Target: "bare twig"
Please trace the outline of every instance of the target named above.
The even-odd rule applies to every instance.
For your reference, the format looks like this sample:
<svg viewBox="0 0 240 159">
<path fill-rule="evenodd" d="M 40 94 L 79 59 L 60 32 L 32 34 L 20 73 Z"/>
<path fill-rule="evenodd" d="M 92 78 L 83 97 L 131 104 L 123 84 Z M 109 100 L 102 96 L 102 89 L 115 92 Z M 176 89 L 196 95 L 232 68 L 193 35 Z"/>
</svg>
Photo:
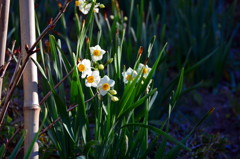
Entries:
<svg viewBox="0 0 240 159">
<path fill-rule="evenodd" d="M 11 143 L 15 136 L 20 132 L 23 127 L 24 126 L 19 126 L 11 138 L 7 141 L 6 145 L 6 149 L 8 147 L 9 143 Z"/>
<path fill-rule="evenodd" d="M 67 78 L 74 70 L 74 68 L 71 68 L 73 69 L 69 72 L 67 73 L 69 74 L 65 75 L 63 79 L 58 83 L 54 86 L 54 90 L 55 89 L 61 85 Z M 52 91 L 49 91 L 43 98 L 40 102 L 39 105 L 42 105 L 48 98 L 52 93 Z"/>
<path fill-rule="evenodd" d="M 12 44 L 12 46 L 11 50 L 7 50 L 9 51 L 9 56 L 8 60 L 2 67 L 1 75 L 0 78 L 3 78 L 10 63 L 14 55 L 14 51 L 16 40 L 14 40 Z"/>
<path fill-rule="evenodd" d="M 7 95 L 5 99 L 2 111 L 0 115 L 0 128 L 2 124 L 2 123 L 10 102 L 10 100 L 16 87 L 16 86 L 20 80 L 22 76 L 23 72 L 30 57 L 30 56 L 36 52 L 35 49 L 35 48 L 43 37 L 52 29 L 53 29 L 60 18 L 65 11 L 69 4 L 72 0 L 66 0 L 66 1 L 61 9 L 57 15 L 51 23 L 47 26 L 36 40 L 34 44 L 32 45 L 30 49 L 28 49 L 28 47 L 25 48 L 28 54 L 24 61 L 23 62 L 21 67 L 17 72 L 16 77 L 13 82 L 13 83 L 9 85 L 12 87 L 10 87 Z"/>
<path fill-rule="evenodd" d="M 46 132 L 56 124 L 61 118 L 59 117 L 56 119 L 44 129 L 42 130 L 39 136 L 42 134 L 44 134 Z M 79 105 L 77 104 L 75 105 L 74 105 L 67 109 L 67 112 L 71 111 Z M 98 91 L 94 96 L 89 99 L 84 102 L 87 103 L 93 99 L 98 95 Z"/>
</svg>

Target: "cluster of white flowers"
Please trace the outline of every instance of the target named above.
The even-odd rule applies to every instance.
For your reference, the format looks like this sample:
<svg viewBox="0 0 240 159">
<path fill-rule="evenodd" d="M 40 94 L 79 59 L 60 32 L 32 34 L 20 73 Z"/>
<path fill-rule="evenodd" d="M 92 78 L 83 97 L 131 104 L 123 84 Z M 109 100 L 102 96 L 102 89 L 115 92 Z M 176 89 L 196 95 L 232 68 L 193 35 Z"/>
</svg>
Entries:
<svg viewBox="0 0 240 159">
<path fill-rule="evenodd" d="M 81 78 L 85 79 L 85 85 L 88 87 L 94 87 L 98 89 L 99 93 L 103 96 L 105 96 L 108 92 L 114 102 L 119 100 L 115 95 L 118 93 L 114 90 L 109 89 L 114 86 L 115 82 L 115 81 L 111 79 L 106 75 L 102 78 L 101 79 L 99 71 L 98 69 L 94 69 L 93 71 L 93 67 L 91 67 L 92 64 L 90 60 L 88 59 L 82 59 L 78 64 L 78 69 L 80 73 L 81 71 Z M 97 45 L 93 47 L 90 47 L 91 58 L 93 62 L 95 62 L 101 60 L 102 60 L 103 56 L 106 52 L 105 50 L 101 49 L 102 48 L 98 45 Z M 103 69 L 105 67 L 101 64 L 100 63 L 99 68 Z"/>
<path fill-rule="evenodd" d="M 85 83 L 86 87 L 94 87 L 98 89 L 99 93 L 103 96 L 107 95 L 108 93 L 111 97 L 112 101 L 118 101 L 119 99 L 115 96 L 113 96 L 117 94 L 117 91 L 113 90 L 111 90 L 111 87 L 113 87 L 115 83 L 115 81 L 111 79 L 106 75 L 105 76 L 101 78 L 100 75 L 99 70 L 103 70 L 104 69 L 104 65 L 103 64 L 99 64 L 96 62 L 102 60 L 103 56 L 106 52 L 106 51 L 102 49 L 99 45 L 97 45 L 93 47 L 90 47 L 90 51 L 92 63 L 89 59 L 84 59 L 79 62 L 78 65 L 78 69 L 80 73 L 81 71 L 81 78 L 85 79 Z M 124 83 L 126 84 L 133 81 L 139 73 L 142 73 L 143 78 L 147 78 L 148 75 L 151 70 L 151 68 L 141 63 L 138 66 L 137 70 L 135 70 L 130 67 L 124 72 L 122 72 L 123 80 Z M 92 67 L 93 63 L 97 63 L 98 67 L 94 68 Z"/>
<path fill-rule="evenodd" d="M 126 83 L 133 81 L 138 74 L 139 73 L 143 73 L 143 77 L 146 78 L 151 70 L 151 68 L 146 65 L 145 65 L 141 63 L 140 63 L 138 67 L 137 71 L 133 70 L 130 66 L 127 70 L 128 71 L 122 72 L 122 74 L 124 83 L 128 84 Z"/>
<path fill-rule="evenodd" d="M 79 7 L 79 9 L 82 13 L 86 15 L 87 14 L 88 14 L 91 8 L 92 4 L 91 2 L 87 2 L 86 0 L 76 0 L 75 3 L 75 5 Z M 96 3 L 93 9 L 94 12 L 97 13 L 99 12 L 99 6 L 100 8 L 104 8 L 106 7 L 102 4 L 98 3 Z"/>
</svg>

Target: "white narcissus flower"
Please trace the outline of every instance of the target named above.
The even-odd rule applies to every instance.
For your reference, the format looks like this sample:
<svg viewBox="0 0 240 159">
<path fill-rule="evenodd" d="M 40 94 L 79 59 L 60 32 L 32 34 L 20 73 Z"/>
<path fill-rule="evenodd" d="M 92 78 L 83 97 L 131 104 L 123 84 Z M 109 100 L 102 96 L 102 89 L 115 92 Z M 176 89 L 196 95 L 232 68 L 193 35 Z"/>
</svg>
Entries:
<svg viewBox="0 0 240 159">
<path fill-rule="evenodd" d="M 91 68 L 91 64 L 90 60 L 86 59 L 83 59 L 80 63 L 79 61 L 78 68 L 78 69 L 82 74 L 81 78 L 85 78 L 86 76 L 87 75 L 88 75 L 92 73 Z"/>
<path fill-rule="evenodd" d="M 87 15 L 90 10 L 91 8 L 91 3 L 86 4 L 88 3 L 86 3 L 80 7 L 79 8 L 79 9 L 82 13 L 86 15 L 86 13 Z"/>
<path fill-rule="evenodd" d="M 88 3 L 84 0 L 77 0 L 76 2 L 75 0 L 75 5 L 79 7 L 79 9 L 82 13 L 86 15 L 87 13 L 88 15 L 88 13 L 91 8 L 91 3 Z"/>
<path fill-rule="evenodd" d="M 80 11 L 84 14 L 85 14 L 85 15 L 89 13 L 90 9 L 91 9 L 92 3 L 89 3 L 84 0 L 77 0 L 76 2 L 75 0 L 75 5 L 78 6 Z M 99 10 L 100 3 L 97 3 L 94 7 L 94 9 L 93 9 L 96 14 L 97 12 L 98 14 Z"/>
<path fill-rule="evenodd" d="M 106 74 L 103 78 L 102 77 L 99 83 L 98 82 L 98 87 L 100 91 L 100 94 L 103 96 L 107 94 L 111 87 L 113 87 L 115 83 L 115 81 L 110 79 Z"/>
<path fill-rule="evenodd" d="M 100 80 L 99 71 L 93 71 L 92 73 L 88 75 L 85 81 L 85 85 L 88 87 L 97 87 L 98 84 Z"/>
<path fill-rule="evenodd" d="M 90 51 L 92 59 L 94 62 L 98 61 L 102 59 L 104 53 L 105 55 L 106 51 L 102 49 L 101 48 L 99 45 L 97 45 L 93 47 L 90 47 Z"/>
<path fill-rule="evenodd" d="M 94 7 L 94 9 L 93 9 L 95 13 L 99 13 L 99 9 L 100 3 L 97 3 Z"/>
<path fill-rule="evenodd" d="M 137 76 L 137 72 L 130 67 L 129 67 L 126 72 L 122 72 L 123 79 L 124 83 L 127 83 L 133 81 L 136 76 Z"/>
<path fill-rule="evenodd" d="M 141 63 L 140 63 L 138 67 L 138 72 L 140 72 L 138 73 L 143 72 L 143 77 L 146 78 L 151 70 L 152 69 L 147 66 L 149 65 L 145 65 Z"/>
</svg>

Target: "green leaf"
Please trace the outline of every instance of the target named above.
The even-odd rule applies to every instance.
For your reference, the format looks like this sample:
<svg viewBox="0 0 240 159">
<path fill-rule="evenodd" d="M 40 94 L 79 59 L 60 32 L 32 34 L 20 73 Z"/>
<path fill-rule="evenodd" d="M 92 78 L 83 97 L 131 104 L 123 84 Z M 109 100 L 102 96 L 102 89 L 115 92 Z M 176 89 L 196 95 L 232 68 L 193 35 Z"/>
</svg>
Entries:
<svg viewBox="0 0 240 159">
<path fill-rule="evenodd" d="M 45 79 L 47 80 L 47 77 L 43 69 L 39 63 L 36 61 L 38 60 L 36 60 L 31 57 L 30 56 L 31 59 L 37 67 L 40 72 Z"/>
<path fill-rule="evenodd" d="M 6 147 L 6 145 L 4 143 L 0 148 L 0 158 L 3 158 L 4 156 L 5 151 Z"/>
<path fill-rule="evenodd" d="M 95 140 L 91 140 L 93 141 L 89 141 L 84 147 L 84 153 L 87 157 L 88 155 L 88 154 L 90 150 L 93 146 L 95 146 L 99 144 L 99 141 Z"/>
<path fill-rule="evenodd" d="M 145 91 L 149 83 L 152 78 L 154 73 L 156 70 L 158 66 L 162 55 L 165 50 L 165 49 L 167 45 L 167 43 L 166 43 L 160 52 L 158 57 L 155 62 L 152 68 L 147 77 L 144 81 L 144 83 L 140 90 L 139 90 L 138 94 L 140 94 Z"/>
<path fill-rule="evenodd" d="M 118 118 L 120 118 L 136 108 L 145 102 L 147 99 L 149 97 L 156 92 L 157 89 L 152 90 L 150 93 L 149 93 L 140 99 L 136 102 L 134 103 L 126 109 L 119 113 Z"/>
<path fill-rule="evenodd" d="M 153 36 L 153 37 L 148 48 L 148 56 L 147 57 L 149 58 L 151 54 L 152 50 L 153 47 L 156 39 L 156 36 Z"/>
<path fill-rule="evenodd" d="M 157 128 L 152 126 L 140 123 L 134 123 L 132 124 L 127 124 L 121 127 L 121 129 L 126 127 L 133 126 L 141 127 L 146 128 L 155 132 L 156 134 L 161 135 L 167 139 L 168 140 L 176 144 L 182 148 L 187 149 L 185 150 L 191 151 L 191 149 L 187 147 L 181 142 L 171 136 L 165 132 L 160 129 Z"/>
<path fill-rule="evenodd" d="M 185 144 L 186 142 L 189 138 L 196 130 L 208 117 L 212 114 L 215 109 L 216 108 L 213 108 L 209 110 L 200 120 L 194 127 L 190 132 L 181 142 L 181 143 Z M 176 146 L 167 153 L 166 158 L 167 159 L 171 159 L 175 158 L 178 153 L 179 153 L 180 149 L 179 145 Z"/>
<path fill-rule="evenodd" d="M 27 151 L 26 153 L 25 151 L 24 159 L 29 159 L 31 154 L 32 154 L 32 152 L 34 145 L 36 142 L 39 136 L 40 132 L 42 129 L 47 118 L 47 109 L 45 109 L 44 114 L 45 112 L 44 117 L 45 118 L 43 118 L 41 126 L 40 126 L 38 131 L 34 137 L 33 140 L 30 145 Z"/>
<path fill-rule="evenodd" d="M 24 141 L 24 137 L 26 133 L 27 132 L 24 132 L 17 144 L 11 154 L 8 158 L 11 159 L 15 159 L 22 146 Z"/>
<path fill-rule="evenodd" d="M 72 103 L 78 104 L 78 106 L 76 109 L 76 115 L 74 120 L 75 122 L 74 132 L 76 137 L 78 137 L 81 130 L 81 132 L 82 136 L 85 144 L 86 142 L 87 144 L 88 134 L 89 134 L 88 131 L 87 126 L 88 128 L 88 120 L 86 111 L 85 98 L 82 86 L 80 80 L 77 68 L 75 65 L 72 75 L 70 94 L 70 99 Z M 74 60 L 76 61 L 76 56 Z"/>
<path fill-rule="evenodd" d="M 179 81 L 177 86 L 176 93 L 175 93 L 173 98 L 173 102 L 172 106 L 174 107 L 174 106 L 179 98 L 181 94 L 183 85 L 184 72 L 184 68 L 182 68 L 180 75 Z"/>
</svg>

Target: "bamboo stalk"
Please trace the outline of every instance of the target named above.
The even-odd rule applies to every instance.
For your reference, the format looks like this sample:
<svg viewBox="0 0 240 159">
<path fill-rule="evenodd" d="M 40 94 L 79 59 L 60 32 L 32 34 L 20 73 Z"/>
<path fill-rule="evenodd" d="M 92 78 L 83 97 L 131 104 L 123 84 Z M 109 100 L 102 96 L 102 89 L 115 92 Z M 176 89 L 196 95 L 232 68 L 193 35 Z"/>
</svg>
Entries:
<svg viewBox="0 0 240 159">
<path fill-rule="evenodd" d="M 42 31 L 41 35 L 37 38 L 35 42 L 31 47 L 32 48 L 26 50 L 28 54 L 28 55 L 25 60 L 23 60 L 21 67 L 18 69 L 16 69 L 17 72 L 13 73 L 16 75 L 14 79 L 11 81 L 8 92 L 4 101 L 4 103 L 2 107 L 2 112 L 0 112 L 0 128 L 1 128 L 3 121 L 4 118 L 9 105 L 10 104 L 10 100 L 16 87 L 18 83 L 21 78 L 23 72 L 30 57 L 30 56 L 38 51 L 38 49 L 34 50 L 37 45 L 48 32 L 49 31 L 54 28 L 56 24 L 62 15 L 66 10 L 69 4 L 72 0 L 66 0 L 63 6 L 60 10 L 59 12 L 52 22 Z"/>
<path fill-rule="evenodd" d="M 9 14 L 10 0 L 0 0 L 0 66 L 3 66 L 5 62 L 5 58 L 6 48 L 7 38 L 8 24 Z M 1 76 L 0 81 L 0 101 L 1 103 L 2 87 L 3 79 Z"/>
<path fill-rule="evenodd" d="M 38 95 L 38 83 L 37 68 L 33 61 L 29 60 L 23 73 L 24 100 L 24 104 L 23 108 L 24 112 L 24 128 L 27 132 L 24 140 L 24 152 L 26 153 L 39 129 L 39 117 L 40 111 Z M 34 1 L 32 0 L 21 0 L 19 1 L 20 9 L 20 18 L 21 40 L 21 50 L 23 58 L 23 60 L 27 59 L 29 55 L 28 54 L 27 50 L 24 49 L 26 45 L 26 44 L 32 46 L 36 40 L 35 25 L 35 18 Z M 39 157 L 38 153 L 39 149 L 38 144 L 39 143 L 35 142 L 33 148 L 30 158 L 33 159 L 38 159 Z M 36 54 L 32 54 L 30 58 L 36 59 Z"/>
</svg>

